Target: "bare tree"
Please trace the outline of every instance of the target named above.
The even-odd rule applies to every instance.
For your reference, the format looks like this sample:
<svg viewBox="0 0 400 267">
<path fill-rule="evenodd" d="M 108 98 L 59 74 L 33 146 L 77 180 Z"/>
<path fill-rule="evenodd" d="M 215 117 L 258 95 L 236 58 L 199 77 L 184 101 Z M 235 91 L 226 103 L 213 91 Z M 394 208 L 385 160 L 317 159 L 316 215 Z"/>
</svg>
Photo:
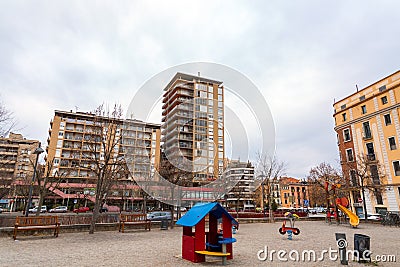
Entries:
<svg viewBox="0 0 400 267">
<path fill-rule="evenodd" d="M 14 116 L 12 112 L 8 110 L 2 102 L 0 99 L 0 137 L 4 137 L 7 136 L 10 131 L 16 126 L 16 122 Z"/>
<path fill-rule="evenodd" d="M 314 191 L 321 194 L 321 188 L 325 196 L 325 202 L 328 210 L 330 208 L 331 204 L 335 205 L 336 213 L 338 212 L 337 208 L 335 204 L 335 198 L 342 192 L 346 192 L 346 183 L 344 178 L 341 174 L 339 170 L 338 170 L 333 167 L 328 163 L 322 162 L 318 166 L 311 168 L 308 177 L 309 186 L 314 187 Z M 336 216 L 336 219 L 339 220 L 340 219 Z M 323 197 L 321 195 L 319 197 Z"/>
<path fill-rule="evenodd" d="M 170 194 L 172 203 L 175 203 L 175 197 L 177 201 L 178 213 L 178 218 L 180 215 L 180 207 L 182 199 L 182 193 L 179 186 L 192 186 L 192 173 L 188 171 L 184 163 L 184 160 L 175 159 L 173 164 L 167 158 L 161 160 L 159 169 L 159 173 L 162 177 L 170 182 Z M 174 206 L 176 205 L 171 205 L 171 210 L 172 218 L 171 229 L 174 225 Z"/>
<path fill-rule="evenodd" d="M 258 156 L 256 168 L 256 176 L 262 178 L 261 185 L 261 190 L 262 196 L 265 196 L 268 202 L 269 214 L 269 221 L 274 223 L 274 219 L 272 209 L 272 202 L 271 198 L 273 189 L 272 186 L 278 182 L 279 177 L 283 175 L 285 170 L 285 163 L 278 160 L 276 156 L 272 156 L 264 154 L 259 154 Z M 264 197 L 262 202 L 266 202 L 265 201 Z M 264 209 L 264 203 L 263 203 L 263 211 Z"/>
<path fill-rule="evenodd" d="M 67 171 L 60 173 L 54 169 L 54 158 L 47 160 L 45 165 L 38 166 L 36 178 L 37 178 L 37 184 L 36 186 L 39 197 L 39 201 L 38 208 L 36 212 L 36 216 L 39 216 L 41 211 L 41 207 L 44 201 L 49 194 L 59 189 L 59 185 L 62 180 L 68 175 Z"/>
<path fill-rule="evenodd" d="M 12 188 L 13 178 L 10 174 L 8 170 L 11 166 L 13 167 L 12 163 L 7 155 L 1 155 L 0 158 L 0 199 L 6 198 L 10 193 Z"/>
<path fill-rule="evenodd" d="M 110 110 L 102 104 L 95 111 L 95 117 L 91 132 L 85 133 L 84 142 L 87 152 L 83 153 L 82 160 L 78 163 L 78 166 L 88 171 L 89 175 L 95 179 L 95 187 L 94 202 L 94 206 L 91 224 L 89 230 L 89 234 L 93 234 L 95 230 L 95 224 L 98 219 L 101 206 L 105 202 L 110 190 L 117 180 L 125 177 L 126 171 L 126 163 L 124 158 L 120 151 L 121 136 L 119 126 L 121 123 L 122 110 L 120 106 L 116 105 Z"/>
<path fill-rule="evenodd" d="M 14 158 L 10 159 L 10 156 L 6 155 L 0 155 L 0 199 L 7 197 L 10 194 L 12 186 L 13 178 L 9 176 L 9 172 L 7 172 L 7 168 L 9 170 L 11 162 L 16 159 Z M 9 133 L 16 124 L 14 117 L 12 112 L 7 109 L 0 99 L 0 137 L 6 137 Z"/>
<path fill-rule="evenodd" d="M 351 188 L 353 192 L 361 190 L 363 201 L 364 215 L 364 219 L 367 220 L 367 213 L 365 197 L 365 192 L 366 190 L 372 193 L 371 195 L 374 196 L 378 203 L 383 204 L 381 194 L 385 187 L 384 186 L 386 178 L 384 168 L 375 157 L 375 155 L 369 155 L 361 154 L 356 157 L 355 168 L 351 170 L 351 173 L 355 174 L 356 179 L 354 181 L 354 177 L 350 177 Z"/>
<path fill-rule="evenodd" d="M 310 206 L 311 207 L 315 206 L 319 206 L 326 205 L 326 192 L 319 184 L 314 182 L 308 181 L 307 183 L 309 196 Z"/>
</svg>

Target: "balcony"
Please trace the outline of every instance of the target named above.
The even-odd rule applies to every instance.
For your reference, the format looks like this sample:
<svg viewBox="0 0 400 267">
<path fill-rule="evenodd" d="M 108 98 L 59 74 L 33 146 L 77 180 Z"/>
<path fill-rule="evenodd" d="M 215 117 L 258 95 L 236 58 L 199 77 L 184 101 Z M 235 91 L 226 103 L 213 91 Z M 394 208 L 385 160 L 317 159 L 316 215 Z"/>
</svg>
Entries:
<svg viewBox="0 0 400 267">
<path fill-rule="evenodd" d="M 369 140 L 373 139 L 372 136 L 372 134 L 370 133 L 366 134 L 364 134 L 363 139 L 364 140 Z"/>
</svg>

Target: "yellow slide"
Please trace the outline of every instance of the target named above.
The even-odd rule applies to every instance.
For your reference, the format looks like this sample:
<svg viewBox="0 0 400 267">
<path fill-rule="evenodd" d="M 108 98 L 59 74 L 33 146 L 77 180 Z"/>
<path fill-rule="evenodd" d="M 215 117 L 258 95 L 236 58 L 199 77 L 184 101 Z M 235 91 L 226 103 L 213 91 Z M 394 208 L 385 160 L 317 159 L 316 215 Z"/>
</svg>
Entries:
<svg viewBox="0 0 400 267">
<path fill-rule="evenodd" d="M 338 208 L 343 212 L 349 217 L 350 221 L 349 220 L 350 224 L 354 227 L 357 227 L 359 224 L 359 217 L 354 213 L 350 210 L 339 204 L 337 204 Z"/>
</svg>

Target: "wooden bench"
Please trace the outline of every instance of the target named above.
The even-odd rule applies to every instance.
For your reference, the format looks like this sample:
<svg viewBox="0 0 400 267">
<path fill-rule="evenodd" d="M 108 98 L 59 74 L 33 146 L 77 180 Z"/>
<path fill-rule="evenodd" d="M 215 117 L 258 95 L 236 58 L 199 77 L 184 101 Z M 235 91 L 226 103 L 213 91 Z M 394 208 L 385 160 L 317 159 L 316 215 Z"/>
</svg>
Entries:
<svg viewBox="0 0 400 267">
<path fill-rule="evenodd" d="M 13 239 L 16 240 L 17 232 L 20 231 L 36 230 L 49 229 L 54 229 L 54 237 L 58 237 L 60 226 L 60 224 L 58 220 L 58 216 L 33 216 L 25 217 L 17 216 L 16 219 L 13 234 Z"/>
<path fill-rule="evenodd" d="M 120 214 L 119 227 L 119 232 L 125 233 L 124 232 L 125 225 L 144 225 L 146 231 L 148 228 L 149 232 L 151 229 L 151 221 L 147 219 L 147 215 L 145 214 Z"/>
</svg>

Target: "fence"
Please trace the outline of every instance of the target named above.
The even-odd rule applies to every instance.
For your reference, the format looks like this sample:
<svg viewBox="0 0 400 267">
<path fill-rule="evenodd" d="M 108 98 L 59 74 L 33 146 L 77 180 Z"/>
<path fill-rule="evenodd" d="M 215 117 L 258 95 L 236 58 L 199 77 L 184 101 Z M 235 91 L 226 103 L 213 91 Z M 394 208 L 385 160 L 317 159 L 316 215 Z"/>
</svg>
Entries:
<svg viewBox="0 0 400 267">
<path fill-rule="evenodd" d="M 92 215 L 90 214 L 58 214 L 59 220 L 62 226 L 63 225 L 86 225 L 90 224 L 92 219 Z M 119 213 L 108 213 L 106 214 L 100 214 L 98 218 L 97 223 L 117 223 L 119 220 Z M 3 227 L 14 227 L 16 216 L 11 215 L 7 215 L 5 216 L 0 216 L 0 228 Z"/>
</svg>

